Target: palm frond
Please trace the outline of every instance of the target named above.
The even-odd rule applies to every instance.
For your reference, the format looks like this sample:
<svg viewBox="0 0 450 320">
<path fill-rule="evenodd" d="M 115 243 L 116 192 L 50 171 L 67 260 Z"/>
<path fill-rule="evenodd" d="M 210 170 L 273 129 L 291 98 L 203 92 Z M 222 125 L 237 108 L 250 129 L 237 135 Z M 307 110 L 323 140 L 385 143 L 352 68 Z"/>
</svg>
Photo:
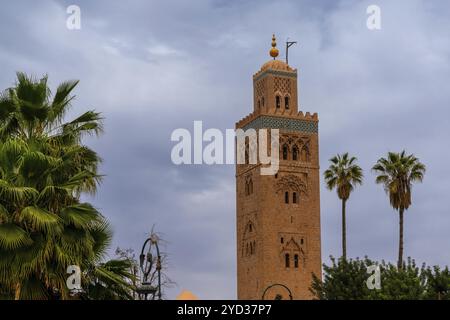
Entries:
<svg viewBox="0 0 450 320">
<path fill-rule="evenodd" d="M 13 250 L 18 248 L 22 246 L 31 245 L 32 241 L 27 232 L 23 229 L 16 225 L 12 223 L 0 224 L 0 248 L 8 250 Z"/>
</svg>

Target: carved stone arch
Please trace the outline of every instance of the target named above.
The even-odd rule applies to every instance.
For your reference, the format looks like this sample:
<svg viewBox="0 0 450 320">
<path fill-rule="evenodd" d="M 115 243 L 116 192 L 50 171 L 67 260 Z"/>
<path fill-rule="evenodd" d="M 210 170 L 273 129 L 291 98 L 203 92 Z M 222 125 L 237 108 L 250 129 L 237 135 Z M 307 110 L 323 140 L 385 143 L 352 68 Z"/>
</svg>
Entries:
<svg viewBox="0 0 450 320">
<path fill-rule="evenodd" d="M 286 243 L 283 249 L 283 251 L 289 251 L 293 252 L 298 251 L 299 253 L 301 249 L 299 245 L 292 236 Z"/>
<path fill-rule="evenodd" d="M 284 95 L 281 91 L 277 90 L 274 92 L 275 100 L 275 108 L 276 110 L 280 110 L 282 109 L 282 105 L 284 102 Z"/>
<path fill-rule="evenodd" d="M 298 161 L 300 156 L 300 150 L 297 144 L 295 142 L 292 147 L 292 160 L 294 161 Z"/>
<path fill-rule="evenodd" d="M 253 182 L 252 175 L 250 174 L 246 176 L 245 177 L 245 195 L 248 195 L 246 196 L 253 194 Z"/>
<path fill-rule="evenodd" d="M 299 140 L 301 141 L 300 154 L 300 160 L 303 162 L 309 162 L 310 160 L 311 155 L 310 150 L 310 138 L 308 137 L 303 137 Z"/>
<path fill-rule="evenodd" d="M 300 268 L 304 269 L 305 268 L 306 260 L 306 256 L 302 248 L 296 241 L 292 236 L 285 244 L 282 248 L 280 252 L 280 257 L 285 265 L 286 263 L 286 255 L 289 255 L 290 263 L 290 267 L 296 268 Z"/>
<path fill-rule="evenodd" d="M 284 94 L 283 101 L 283 106 L 286 110 L 290 110 L 292 105 L 292 103 L 291 96 L 289 92 L 287 92 Z"/>
<path fill-rule="evenodd" d="M 248 220 L 247 224 L 245 225 L 244 232 L 244 238 L 242 239 L 247 239 L 255 235 L 256 234 L 256 230 L 255 225 L 252 220 Z"/>
<path fill-rule="evenodd" d="M 310 146 L 304 145 L 300 151 L 300 160 L 303 162 L 310 162 L 310 156 L 311 158 L 309 147 Z"/>
<path fill-rule="evenodd" d="M 245 247 L 245 256 L 251 256 L 255 254 L 256 250 L 256 230 L 255 225 L 253 221 L 249 219 L 244 228 L 241 241 L 241 246 L 243 249 L 243 251 Z"/>
<path fill-rule="evenodd" d="M 285 160 L 289 160 L 290 148 L 288 143 L 286 142 L 282 143 L 284 144 L 280 144 L 280 159 Z"/>
<path fill-rule="evenodd" d="M 276 193 L 281 193 L 283 194 L 288 190 L 292 191 L 297 192 L 298 195 L 302 195 L 307 196 L 308 194 L 308 189 L 307 182 L 303 179 L 297 176 L 290 174 L 291 175 L 284 176 L 277 180 L 276 184 L 275 182 L 275 187 Z"/>
</svg>

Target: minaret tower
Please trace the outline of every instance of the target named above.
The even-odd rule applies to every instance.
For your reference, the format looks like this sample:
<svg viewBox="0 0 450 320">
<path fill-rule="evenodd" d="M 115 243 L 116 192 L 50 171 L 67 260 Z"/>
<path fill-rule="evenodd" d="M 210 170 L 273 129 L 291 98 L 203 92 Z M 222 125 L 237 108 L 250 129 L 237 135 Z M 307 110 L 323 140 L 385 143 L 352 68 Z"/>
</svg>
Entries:
<svg viewBox="0 0 450 320">
<path fill-rule="evenodd" d="M 276 46 L 276 39 L 273 35 L 270 53 L 272 59 L 265 63 L 257 73 L 253 75 L 253 91 L 254 101 L 253 112 L 235 124 L 237 129 L 279 129 L 280 136 L 279 147 L 280 170 L 274 175 L 260 175 L 261 164 L 237 164 L 236 169 L 237 230 L 237 263 L 238 299 L 262 299 L 264 293 L 264 299 L 289 299 L 289 290 L 293 299 L 308 299 L 313 298 L 309 290 L 313 273 L 321 277 L 320 201 L 319 178 L 318 115 L 299 112 L 297 92 L 297 84 L 298 72 L 286 63 L 277 59 L 279 52 Z"/>
</svg>

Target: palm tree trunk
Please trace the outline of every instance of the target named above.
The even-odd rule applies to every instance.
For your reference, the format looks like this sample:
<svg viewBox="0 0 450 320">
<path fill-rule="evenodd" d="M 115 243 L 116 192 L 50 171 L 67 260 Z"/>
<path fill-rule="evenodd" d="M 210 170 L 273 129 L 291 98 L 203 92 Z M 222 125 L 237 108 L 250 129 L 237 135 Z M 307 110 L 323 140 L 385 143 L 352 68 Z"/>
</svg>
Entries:
<svg viewBox="0 0 450 320">
<path fill-rule="evenodd" d="M 21 283 L 19 282 L 17 282 L 15 288 L 14 296 L 15 294 L 14 300 L 20 300 L 21 287 Z"/>
<path fill-rule="evenodd" d="M 344 199 L 342 199 L 342 256 L 345 261 L 346 259 L 346 218 L 346 200 Z"/>
<path fill-rule="evenodd" d="M 403 216 L 404 210 L 405 209 L 401 208 L 399 210 L 399 247 L 398 260 L 398 264 L 397 262 L 398 269 L 401 269 L 403 265 Z"/>
</svg>

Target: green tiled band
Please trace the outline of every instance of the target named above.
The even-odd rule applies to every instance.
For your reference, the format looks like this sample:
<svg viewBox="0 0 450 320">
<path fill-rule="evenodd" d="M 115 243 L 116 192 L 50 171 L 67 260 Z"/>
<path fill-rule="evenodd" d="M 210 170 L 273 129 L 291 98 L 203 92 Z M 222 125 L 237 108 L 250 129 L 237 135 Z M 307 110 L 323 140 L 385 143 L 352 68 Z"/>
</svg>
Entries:
<svg viewBox="0 0 450 320">
<path fill-rule="evenodd" d="M 293 119 L 277 117 L 267 116 L 260 116 L 249 123 L 243 127 L 244 131 L 250 128 L 257 129 L 265 128 L 276 129 L 280 129 L 290 131 L 302 132 L 311 133 L 318 133 L 318 122 L 299 119 Z"/>
</svg>

